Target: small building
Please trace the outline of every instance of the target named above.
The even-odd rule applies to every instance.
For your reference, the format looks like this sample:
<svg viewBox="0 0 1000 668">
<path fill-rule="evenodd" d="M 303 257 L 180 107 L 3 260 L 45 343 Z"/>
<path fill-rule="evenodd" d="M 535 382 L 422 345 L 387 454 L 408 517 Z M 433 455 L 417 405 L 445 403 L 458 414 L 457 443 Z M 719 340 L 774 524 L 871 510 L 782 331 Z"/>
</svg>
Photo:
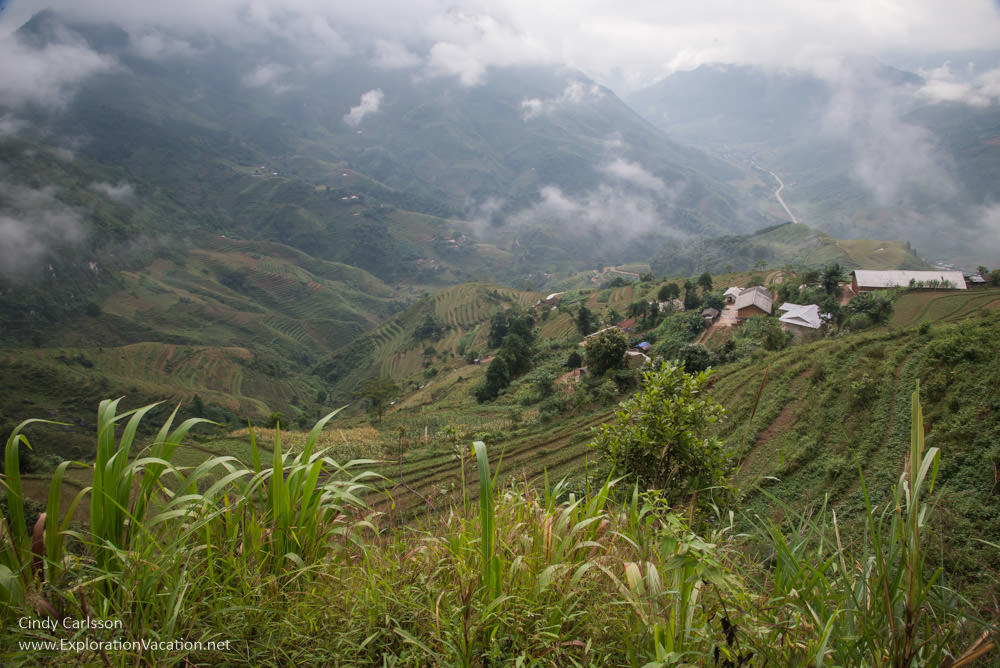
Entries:
<svg viewBox="0 0 1000 668">
<path fill-rule="evenodd" d="M 702 312 L 702 316 L 706 322 L 710 324 L 715 322 L 720 316 L 720 311 L 712 307 L 707 307 Z"/>
<path fill-rule="evenodd" d="M 650 343 L 646 341 L 642 341 L 634 347 L 639 351 L 647 354 L 651 347 Z"/>
<path fill-rule="evenodd" d="M 743 288 L 733 286 L 727 289 L 724 294 L 724 298 L 727 303 L 731 304 L 735 303 L 736 300 L 743 291 Z"/>
<path fill-rule="evenodd" d="M 734 307 L 737 312 L 737 316 L 738 320 L 744 320 L 749 317 L 764 315 L 771 315 L 773 307 L 773 297 L 767 289 L 760 286 L 757 286 L 743 290 L 735 302 Z"/>
<path fill-rule="evenodd" d="M 857 294 L 883 289 L 912 287 L 938 289 L 954 289 L 963 290 L 968 289 L 962 272 L 942 270 L 926 271 L 891 270 L 884 271 L 870 270 L 855 270 L 852 275 L 852 290 Z"/>
<path fill-rule="evenodd" d="M 802 305 L 786 302 L 777 309 L 783 312 L 779 319 L 783 329 L 790 332 L 797 338 L 801 338 L 809 334 L 818 332 L 824 323 L 829 314 L 821 314 L 817 304 Z"/>
<path fill-rule="evenodd" d="M 543 301 L 547 304 L 551 306 L 556 306 L 560 303 L 562 296 L 566 293 L 562 292 L 554 293 L 547 296 Z"/>
<path fill-rule="evenodd" d="M 965 275 L 965 278 L 967 286 L 985 286 L 987 282 L 986 278 L 981 275 L 977 273 L 978 274 Z"/>
</svg>

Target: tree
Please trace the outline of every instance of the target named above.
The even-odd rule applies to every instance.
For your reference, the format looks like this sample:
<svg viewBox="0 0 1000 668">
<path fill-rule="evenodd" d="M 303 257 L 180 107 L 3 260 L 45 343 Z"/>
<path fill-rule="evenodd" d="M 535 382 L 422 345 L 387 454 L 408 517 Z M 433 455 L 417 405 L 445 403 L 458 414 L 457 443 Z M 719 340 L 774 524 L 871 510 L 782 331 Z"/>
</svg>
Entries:
<svg viewBox="0 0 1000 668">
<path fill-rule="evenodd" d="M 499 392 L 509 386 L 510 382 L 510 373 L 506 362 L 502 356 L 496 356 L 488 367 L 485 378 L 485 382 L 475 390 L 476 399 L 480 402 L 490 401 L 494 399 L 498 396 Z"/>
<path fill-rule="evenodd" d="M 839 262 L 832 265 L 824 267 L 822 274 L 821 282 L 824 290 L 831 295 L 836 294 L 839 290 L 839 284 L 844 278 L 844 272 Z"/>
<path fill-rule="evenodd" d="M 685 310 L 694 310 L 700 308 L 702 304 L 702 300 L 693 286 L 690 290 L 686 290 L 684 296 L 684 306 Z"/>
<path fill-rule="evenodd" d="M 578 330 L 582 335 L 586 335 L 593 331 L 595 327 L 595 318 L 593 312 L 584 305 L 581 305 L 576 318 L 576 325 Z"/>
<path fill-rule="evenodd" d="M 609 459 L 617 475 L 622 475 L 641 489 L 657 489 L 670 505 L 688 502 L 695 495 L 704 507 L 714 496 L 717 500 L 729 495 L 728 479 L 732 466 L 724 451 L 723 441 L 709 435 L 709 429 L 724 413 L 724 408 L 704 393 L 711 371 L 704 371 L 695 375 L 687 374 L 679 364 L 665 361 L 657 368 L 644 373 L 640 392 L 620 405 L 614 424 L 604 424 L 599 427 L 595 444 Z"/>
<path fill-rule="evenodd" d="M 422 340 L 427 339 L 438 340 L 441 336 L 441 324 L 435 319 L 431 313 L 426 313 L 421 323 L 413 330 L 413 338 L 416 340 Z"/>
<path fill-rule="evenodd" d="M 381 422 L 387 405 L 391 399 L 399 393 L 399 387 L 391 379 L 385 378 L 367 379 L 360 389 L 353 393 L 355 397 L 365 399 L 369 415 L 373 416 L 377 422 Z"/>
<path fill-rule="evenodd" d="M 679 297 L 680 293 L 679 286 L 675 283 L 666 283 L 660 287 L 657 298 L 662 302 L 668 301 Z"/>
<path fill-rule="evenodd" d="M 580 368 L 583 364 L 583 358 L 577 350 L 574 350 L 569 353 L 565 364 L 566 368 L 572 369 L 576 369 Z"/>
<path fill-rule="evenodd" d="M 628 340 L 624 332 L 616 328 L 610 328 L 588 338 L 585 347 L 586 360 L 590 373 L 595 376 L 603 376 L 607 370 L 625 368 L 625 353 L 628 348 Z"/>
<path fill-rule="evenodd" d="M 712 278 L 710 273 L 706 271 L 699 276 L 697 280 L 697 285 L 702 288 L 703 292 L 710 292 L 713 288 Z"/>
</svg>

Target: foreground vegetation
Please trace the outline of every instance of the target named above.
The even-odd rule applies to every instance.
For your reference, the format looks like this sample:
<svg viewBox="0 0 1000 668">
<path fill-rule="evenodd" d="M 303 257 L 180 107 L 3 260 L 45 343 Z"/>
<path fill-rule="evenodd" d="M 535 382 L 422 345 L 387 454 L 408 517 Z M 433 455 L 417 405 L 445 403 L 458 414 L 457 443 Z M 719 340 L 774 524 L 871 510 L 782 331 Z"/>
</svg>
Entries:
<svg viewBox="0 0 1000 668">
<path fill-rule="evenodd" d="M 937 556 L 926 551 L 926 537 L 935 530 L 931 510 L 941 452 L 925 448 L 919 396 L 913 393 L 910 447 L 888 503 L 869 506 L 866 531 L 859 541 L 844 541 L 836 513 L 819 512 L 778 523 L 766 518 L 748 518 L 754 530 L 736 534 L 737 513 L 718 508 L 715 515 L 677 515 L 657 496 L 604 479 L 572 492 L 565 483 L 499 486 L 482 442 L 474 445 L 479 495 L 466 495 L 434 524 L 391 528 L 365 506 L 364 491 L 375 482 L 364 461 L 340 465 L 315 446 L 330 414 L 291 452 L 282 447 L 280 430 L 275 431 L 269 463 L 251 438 L 251 467 L 221 456 L 189 468 L 170 463 L 194 420 L 163 424 L 152 444 L 138 451 L 134 436 L 149 408 L 118 413 L 117 402 L 103 401 L 98 414 L 98 444 L 91 485 L 73 501 L 90 505 L 88 526 L 75 528 L 59 515 L 60 478 L 68 465 L 58 468 L 47 510 L 29 532 L 21 497 L 17 460 L 31 425 L 24 423 L 10 436 L 5 453 L 8 510 L 0 552 L 0 593 L 6 663 L 102 663 L 110 665 L 217 664 L 547 665 L 938 665 L 965 666 L 995 651 L 996 623 L 978 617 L 959 593 L 946 588 Z M 120 645 L 79 644 L 74 651 L 46 653 L 18 645 L 26 641 L 112 641 Z M 120 629 L 70 629 L 63 619 L 113 621 Z M 26 619 L 60 619 L 55 629 L 24 628 Z M 177 643 L 142 647 L 143 639 Z"/>
</svg>

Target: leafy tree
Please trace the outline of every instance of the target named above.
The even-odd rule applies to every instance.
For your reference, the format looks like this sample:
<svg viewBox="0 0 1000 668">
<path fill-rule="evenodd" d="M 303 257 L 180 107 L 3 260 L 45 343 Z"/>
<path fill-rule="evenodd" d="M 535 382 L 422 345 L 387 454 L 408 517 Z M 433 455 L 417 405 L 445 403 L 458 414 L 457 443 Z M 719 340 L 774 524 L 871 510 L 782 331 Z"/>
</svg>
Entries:
<svg viewBox="0 0 1000 668">
<path fill-rule="evenodd" d="M 584 305 L 581 305 L 576 318 L 576 325 L 578 330 L 581 334 L 586 335 L 592 332 L 596 326 L 596 319 L 592 311 Z"/>
<path fill-rule="evenodd" d="M 820 282 L 820 272 L 816 269 L 807 269 L 801 273 L 801 283 L 807 285 L 813 285 Z"/>
<path fill-rule="evenodd" d="M 529 370 L 532 364 L 532 343 L 519 333 L 511 330 L 506 337 L 495 359 L 503 359 L 506 364 L 511 377 L 516 377 Z"/>
<path fill-rule="evenodd" d="M 663 302 L 678 298 L 680 295 L 680 291 L 679 286 L 675 283 L 666 283 L 660 287 L 657 297 L 659 301 Z"/>
<path fill-rule="evenodd" d="M 435 319 L 431 313 L 426 313 L 422 321 L 413 331 L 413 338 L 419 341 L 427 339 L 438 340 L 441 336 L 441 324 Z"/>
<path fill-rule="evenodd" d="M 844 280 L 844 272 L 839 262 L 829 266 L 825 266 L 822 273 L 821 281 L 823 288 L 827 293 L 832 295 L 838 293 L 839 289 L 839 283 Z"/>
<path fill-rule="evenodd" d="M 509 320 L 507 311 L 500 311 L 492 315 L 490 322 L 490 330 L 487 338 L 489 348 L 496 348 L 500 346 L 507 335 Z"/>
<path fill-rule="evenodd" d="M 691 289 L 685 291 L 684 300 L 684 306 L 685 310 L 692 310 L 699 309 L 702 304 L 702 300 L 695 289 L 692 287 Z"/>
<path fill-rule="evenodd" d="M 725 297 L 720 293 L 709 293 L 704 296 L 703 306 L 707 308 L 709 307 L 714 308 L 720 311 L 724 310 L 725 306 Z"/>
<path fill-rule="evenodd" d="M 694 343 L 683 346 L 678 353 L 677 359 L 688 373 L 697 373 L 706 370 L 717 362 L 716 356 L 702 344 L 695 344 Z"/>
<path fill-rule="evenodd" d="M 686 503 L 696 495 L 704 507 L 714 497 L 725 497 L 729 490 L 727 479 L 732 466 L 724 451 L 723 441 L 709 435 L 709 429 L 724 413 L 724 409 L 704 392 L 711 372 L 704 371 L 694 375 L 685 373 L 680 364 L 665 361 L 657 368 L 644 373 L 641 389 L 635 396 L 621 404 L 614 424 L 603 424 L 598 429 L 595 445 L 606 454 L 617 474 L 638 485 L 640 489 L 656 489 L 670 505 Z"/>
<path fill-rule="evenodd" d="M 391 379 L 385 378 L 367 379 L 358 391 L 354 392 L 354 396 L 365 400 L 368 412 L 377 422 L 381 422 L 387 405 L 391 399 L 399 393 L 399 387 Z"/>
<path fill-rule="evenodd" d="M 585 347 L 586 360 L 590 373 L 595 376 L 603 376 L 607 370 L 624 368 L 626 364 L 625 359 L 625 353 L 628 348 L 628 340 L 624 332 L 616 328 L 610 328 L 588 338 Z"/>
<path fill-rule="evenodd" d="M 761 316 L 748 318 L 744 324 L 738 329 L 734 337 L 743 348 L 760 346 L 769 351 L 781 350 L 788 346 L 792 339 L 792 334 L 782 329 L 779 321 L 775 318 Z"/>
<path fill-rule="evenodd" d="M 479 402 L 491 401 L 497 397 L 500 391 L 509 386 L 510 382 L 510 373 L 506 362 L 503 357 L 497 355 L 490 364 L 487 370 L 484 383 L 477 388 L 475 392 L 475 396 Z"/>
<path fill-rule="evenodd" d="M 580 368 L 583 364 L 583 358 L 577 350 L 572 350 L 568 356 L 566 361 L 565 366 L 570 369 L 576 369 Z"/>
<path fill-rule="evenodd" d="M 883 324 L 887 322 L 892 315 L 894 307 L 891 293 L 883 291 L 865 293 L 853 299 L 844 307 L 845 323 L 852 322 L 851 329 L 859 330 L 871 325 Z"/>
<path fill-rule="evenodd" d="M 705 292 L 709 292 L 713 289 L 713 285 L 712 278 L 710 273 L 706 271 L 699 276 L 697 280 L 697 285 Z"/>
<path fill-rule="evenodd" d="M 630 318 L 634 317 L 640 319 L 645 318 L 649 307 L 648 303 L 644 300 L 638 300 L 629 304 L 626 309 L 626 316 Z"/>
</svg>

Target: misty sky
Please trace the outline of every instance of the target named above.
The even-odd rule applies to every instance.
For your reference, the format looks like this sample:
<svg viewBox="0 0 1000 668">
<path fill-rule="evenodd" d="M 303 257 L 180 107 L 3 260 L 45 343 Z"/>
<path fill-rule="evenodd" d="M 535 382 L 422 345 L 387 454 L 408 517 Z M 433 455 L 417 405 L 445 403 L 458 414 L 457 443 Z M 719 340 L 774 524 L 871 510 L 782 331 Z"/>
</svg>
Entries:
<svg viewBox="0 0 1000 668">
<path fill-rule="evenodd" d="M 633 0 L 623 3 L 610 0 L 458 0 L 373 0 L 361 3 L 325 0 L 176 0 L 166 3 L 125 0 L 13 0 L 0 32 L 10 32 L 37 11 L 49 7 L 83 18 L 112 19 L 125 23 L 133 34 L 142 35 L 150 48 L 185 48 L 175 38 L 193 29 L 223 39 L 250 41 L 282 35 L 323 59 L 358 54 L 386 67 L 407 67 L 438 75 L 454 76 L 469 86 L 481 81 L 490 65 L 558 63 L 574 66 L 621 93 L 650 83 L 678 69 L 690 69 L 707 61 L 811 68 L 827 58 L 845 53 L 876 55 L 1000 48 L 1000 2 L 994 0 L 761 0 L 751 3 L 734 0 Z"/>
</svg>

